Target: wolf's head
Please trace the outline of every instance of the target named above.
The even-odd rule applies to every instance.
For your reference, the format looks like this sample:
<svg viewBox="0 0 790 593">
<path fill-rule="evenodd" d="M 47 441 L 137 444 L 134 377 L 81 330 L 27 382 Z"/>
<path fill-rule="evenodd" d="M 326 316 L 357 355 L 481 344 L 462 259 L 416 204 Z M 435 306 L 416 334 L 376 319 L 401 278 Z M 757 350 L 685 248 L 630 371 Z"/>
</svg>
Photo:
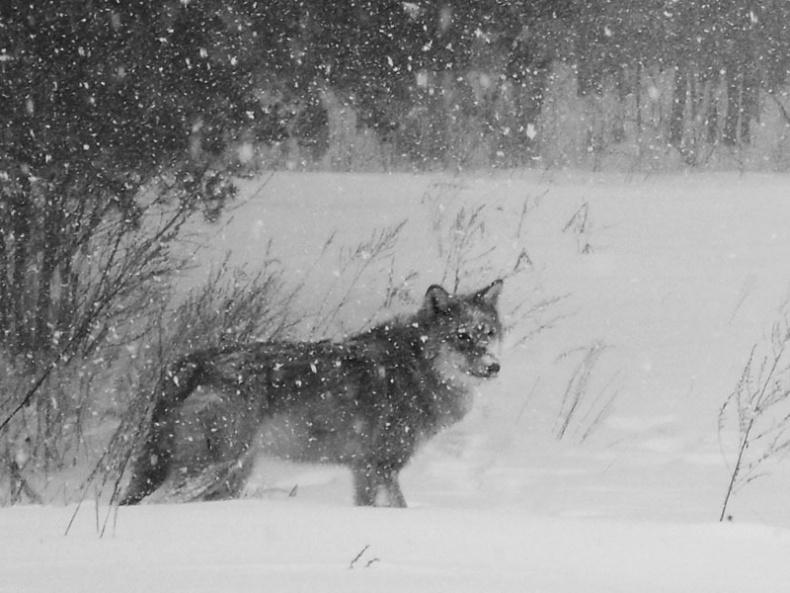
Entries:
<svg viewBox="0 0 790 593">
<path fill-rule="evenodd" d="M 497 280 L 485 288 L 472 294 L 455 296 L 449 294 L 442 286 L 433 285 L 426 292 L 424 303 L 419 315 L 423 326 L 429 329 L 426 339 L 426 353 L 432 358 L 435 368 L 446 382 L 465 385 L 469 380 L 492 378 L 498 374 L 501 366 L 489 349 L 500 337 L 502 329 L 497 310 L 497 301 L 503 285 L 502 280 Z"/>
</svg>

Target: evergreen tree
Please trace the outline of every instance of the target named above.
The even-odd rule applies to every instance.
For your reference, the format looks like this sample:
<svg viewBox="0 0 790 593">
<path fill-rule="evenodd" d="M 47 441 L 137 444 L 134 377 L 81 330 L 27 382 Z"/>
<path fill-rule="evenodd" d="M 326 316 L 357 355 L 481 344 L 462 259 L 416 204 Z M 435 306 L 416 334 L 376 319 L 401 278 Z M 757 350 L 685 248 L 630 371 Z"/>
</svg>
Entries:
<svg viewBox="0 0 790 593">
<path fill-rule="evenodd" d="M 99 0 L 87 3 L 79 0 L 35 0 L 2 4 L 0 10 L 0 182 L 0 298 L 0 342 L 16 352 L 50 350 L 56 334 L 69 334 L 77 294 L 75 260 L 104 222 L 117 221 L 114 230 L 121 235 L 135 228 L 151 199 L 150 191 L 157 187 L 157 199 L 187 214 L 200 209 L 212 215 L 234 191 L 224 176 L 223 150 L 238 132 L 255 124 L 263 116 L 254 96 L 255 79 L 250 68 L 256 38 L 243 4 Z"/>
</svg>

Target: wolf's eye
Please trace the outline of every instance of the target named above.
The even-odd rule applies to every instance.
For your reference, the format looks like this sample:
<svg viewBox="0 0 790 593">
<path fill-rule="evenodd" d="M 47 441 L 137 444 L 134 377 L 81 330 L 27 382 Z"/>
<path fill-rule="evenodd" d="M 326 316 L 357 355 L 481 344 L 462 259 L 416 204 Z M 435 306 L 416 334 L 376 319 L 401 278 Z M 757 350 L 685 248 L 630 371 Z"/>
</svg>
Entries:
<svg viewBox="0 0 790 593">
<path fill-rule="evenodd" d="M 483 325 L 479 325 L 481 326 L 478 326 L 479 331 L 488 338 L 492 338 L 496 335 L 496 330 L 494 328 Z"/>
<path fill-rule="evenodd" d="M 464 331 L 459 331 L 456 335 L 457 340 L 462 343 L 469 344 L 473 342 L 472 337 L 468 332 Z"/>
</svg>

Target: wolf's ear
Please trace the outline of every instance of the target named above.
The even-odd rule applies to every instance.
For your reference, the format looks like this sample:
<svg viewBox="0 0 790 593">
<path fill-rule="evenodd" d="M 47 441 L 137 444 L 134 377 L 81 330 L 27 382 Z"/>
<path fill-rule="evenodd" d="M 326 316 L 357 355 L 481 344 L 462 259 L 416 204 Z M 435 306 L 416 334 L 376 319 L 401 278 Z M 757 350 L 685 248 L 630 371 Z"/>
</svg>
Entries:
<svg viewBox="0 0 790 593">
<path fill-rule="evenodd" d="M 492 283 L 492 284 L 475 294 L 474 298 L 480 302 L 492 306 L 496 306 L 500 294 L 503 286 L 503 282 L 500 278 Z"/>
<path fill-rule="evenodd" d="M 426 292 L 423 308 L 430 313 L 448 313 L 451 298 L 448 292 L 442 287 L 438 285 L 431 285 Z"/>
</svg>

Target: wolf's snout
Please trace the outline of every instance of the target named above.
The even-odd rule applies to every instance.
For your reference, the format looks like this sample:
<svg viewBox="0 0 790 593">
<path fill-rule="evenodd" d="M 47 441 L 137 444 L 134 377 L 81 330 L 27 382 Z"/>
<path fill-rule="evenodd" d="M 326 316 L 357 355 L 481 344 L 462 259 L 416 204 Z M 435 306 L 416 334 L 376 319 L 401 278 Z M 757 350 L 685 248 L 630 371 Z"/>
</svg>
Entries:
<svg viewBox="0 0 790 593">
<path fill-rule="evenodd" d="M 470 370 L 470 374 L 471 374 L 480 378 L 493 378 L 498 374 L 501 368 L 499 362 L 492 360 L 493 361 L 482 363 Z"/>
</svg>

